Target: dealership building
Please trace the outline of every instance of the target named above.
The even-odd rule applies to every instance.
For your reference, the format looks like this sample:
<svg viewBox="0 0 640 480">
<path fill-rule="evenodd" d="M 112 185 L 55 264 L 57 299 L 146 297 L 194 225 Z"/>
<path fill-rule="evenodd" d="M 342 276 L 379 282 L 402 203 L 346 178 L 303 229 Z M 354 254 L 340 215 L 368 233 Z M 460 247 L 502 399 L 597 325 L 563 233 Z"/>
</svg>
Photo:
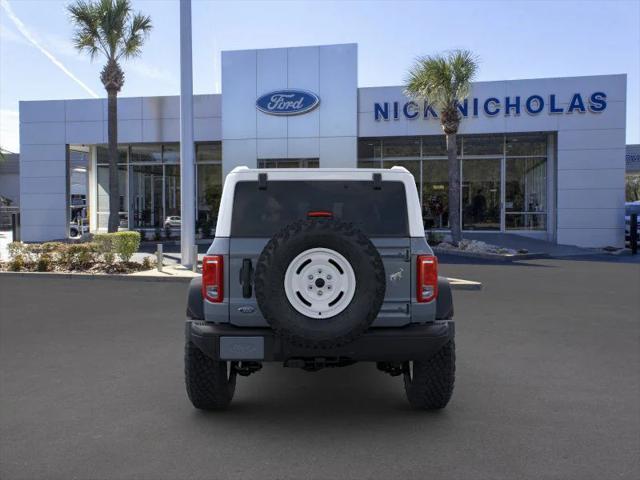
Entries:
<svg viewBox="0 0 640 480">
<path fill-rule="evenodd" d="M 448 186 L 445 141 L 436 110 L 427 103 L 406 97 L 402 86 L 358 87 L 357 44 L 334 45 L 222 52 L 222 94 L 193 96 L 195 155 L 195 195 L 187 200 L 196 213 L 197 226 L 214 225 L 224 176 L 236 166 L 268 168 L 386 168 L 400 164 L 413 174 L 421 200 L 425 230 L 448 229 Z M 457 143 L 462 174 L 461 213 L 463 230 L 513 233 L 565 244 L 593 247 L 624 244 L 626 74 L 596 76 L 474 82 L 469 98 L 459 105 L 462 120 Z M 66 238 L 75 207 L 83 202 L 91 231 L 105 230 L 108 216 L 107 99 L 21 101 L 20 105 L 20 184 L 21 236 L 26 242 Z M 151 231 L 163 228 L 167 217 L 180 215 L 180 109 L 178 96 L 122 98 L 118 99 L 120 217 L 122 228 Z M 72 195 L 73 172 L 86 171 L 86 195 Z"/>
</svg>

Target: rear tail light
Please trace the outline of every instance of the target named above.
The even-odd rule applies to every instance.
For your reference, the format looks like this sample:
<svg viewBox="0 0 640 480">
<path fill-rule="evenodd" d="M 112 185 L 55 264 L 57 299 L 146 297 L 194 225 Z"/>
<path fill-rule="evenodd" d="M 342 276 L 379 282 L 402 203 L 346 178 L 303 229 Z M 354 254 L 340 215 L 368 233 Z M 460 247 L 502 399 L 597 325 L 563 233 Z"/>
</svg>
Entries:
<svg viewBox="0 0 640 480">
<path fill-rule="evenodd" d="M 429 302 L 436 298 L 438 293 L 438 267 L 437 258 L 432 255 L 419 255 L 417 258 L 417 294 L 416 292 L 417 302 Z"/>
<path fill-rule="evenodd" d="M 333 217 L 333 213 L 329 211 L 309 211 L 307 214 L 308 217 L 313 218 L 329 218 Z"/>
<path fill-rule="evenodd" d="M 223 264 L 223 256 L 219 255 L 206 255 L 203 260 L 202 279 L 202 297 L 211 302 L 218 303 L 222 302 L 224 297 L 223 283 L 223 275 L 224 271 Z"/>
</svg>

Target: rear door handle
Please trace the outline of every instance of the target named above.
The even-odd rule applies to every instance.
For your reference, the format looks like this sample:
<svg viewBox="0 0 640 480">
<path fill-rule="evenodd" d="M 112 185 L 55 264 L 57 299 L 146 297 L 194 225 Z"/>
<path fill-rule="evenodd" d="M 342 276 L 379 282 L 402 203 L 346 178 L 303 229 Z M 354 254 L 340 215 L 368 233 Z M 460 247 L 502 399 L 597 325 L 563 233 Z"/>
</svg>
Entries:
<svg viewBox="0 0 640 480">
<path fill-rule="evenodd" d="M 252 285 L 251 281 L 252 277 L 252 264 L 251 259 L 245 258 L 243 260 L 242 267 L 240 271 L 240 282 L 242 285 L 242 294 L 243 298 L 251 298 L 252 294 Z"/>
</svg>

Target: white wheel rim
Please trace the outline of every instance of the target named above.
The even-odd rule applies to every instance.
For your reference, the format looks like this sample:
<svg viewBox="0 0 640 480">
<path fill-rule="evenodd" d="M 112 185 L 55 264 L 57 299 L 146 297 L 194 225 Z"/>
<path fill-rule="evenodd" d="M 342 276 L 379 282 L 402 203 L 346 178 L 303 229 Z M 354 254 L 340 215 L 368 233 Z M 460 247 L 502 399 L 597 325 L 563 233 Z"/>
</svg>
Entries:
<svg viewBox="0 0 640 480">
<path fill-rule="evenodd" d="M 300 253 L 290 264 L 285 274 L 284 283 L 286 295 L 290 303 L 297 311 L 310 318 L 330 318 L 342 312 L 349 304 L 353 298 L 356 286 L 354 270 L 344 256 L 334 250 L 323 248 L 313 248 Z"/>
</svg>

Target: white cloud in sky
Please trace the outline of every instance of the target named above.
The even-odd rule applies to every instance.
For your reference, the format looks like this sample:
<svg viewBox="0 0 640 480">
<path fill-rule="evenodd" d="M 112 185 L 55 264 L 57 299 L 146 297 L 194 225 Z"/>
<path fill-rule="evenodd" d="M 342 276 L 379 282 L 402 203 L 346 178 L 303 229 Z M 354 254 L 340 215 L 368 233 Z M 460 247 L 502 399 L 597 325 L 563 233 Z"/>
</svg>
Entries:
<svg viewBox="0 0 640 480">
<path fill-rule="evenodd" d="M 8 17 L 18 30 L 24 37 L 27 40 L 42 53 L 55 65 L 72 80 L 76 83 L 94 98 L 99 98 L 99 95 L 95 92 L 77 77 L 56 57 L 45 48 L 18 17 L 14 13 L 8 0 L 0 0 L 0 6 L 2 6 Z"/>
<path fill-rule="evenodd" d="M 19 122 L 18 111 L 6 109 L 0 109 L 0 147 L 11 152 L 19 152 Z"/>
</svg>

